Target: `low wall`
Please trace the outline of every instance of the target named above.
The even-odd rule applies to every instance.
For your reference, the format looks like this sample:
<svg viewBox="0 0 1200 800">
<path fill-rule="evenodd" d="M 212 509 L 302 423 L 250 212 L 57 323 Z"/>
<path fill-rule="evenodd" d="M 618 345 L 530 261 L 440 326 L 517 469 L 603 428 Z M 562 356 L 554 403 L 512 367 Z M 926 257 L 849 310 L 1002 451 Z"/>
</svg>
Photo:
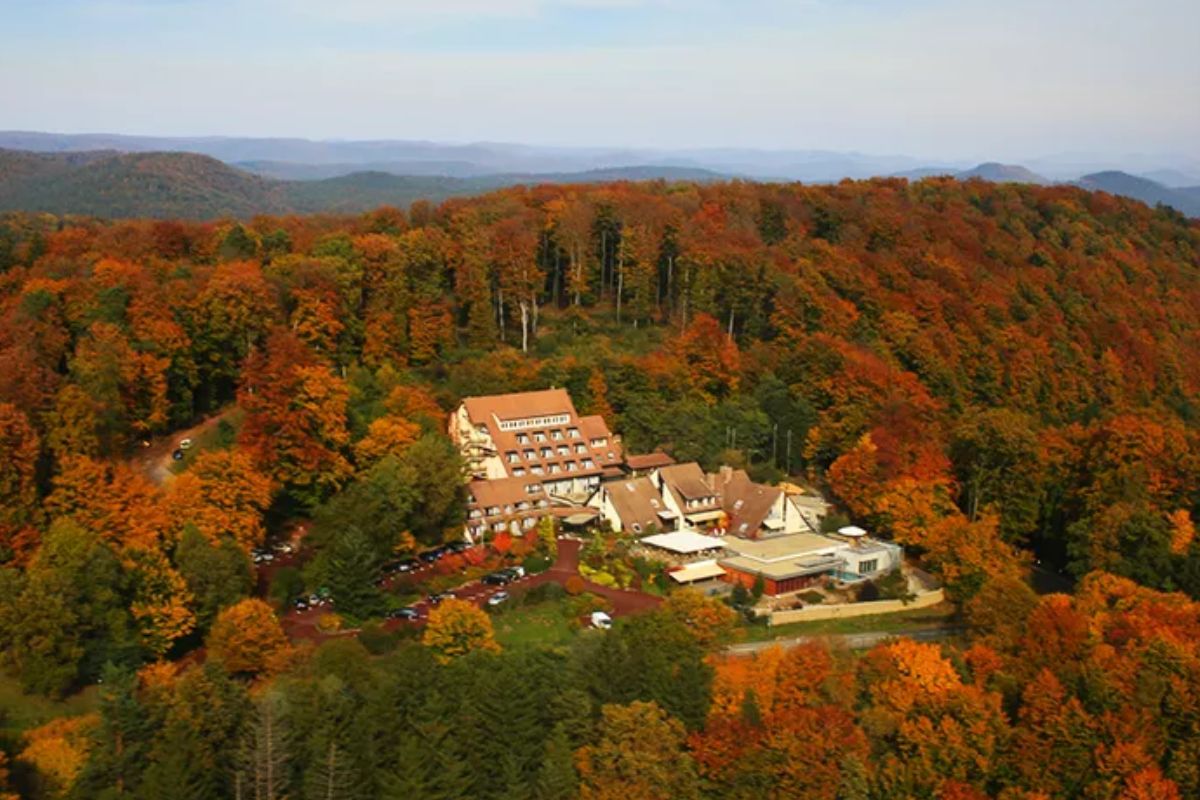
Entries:
<svg viewBox="0 0 1200 800">
<path fill-rule="evenodd" d="M 916 594 L 915 599 L 906 604 L 899 600 L 885 600 L 846 604 L 826 605 L 812 605 L 799 609 L 770 612 L 769 621 L 771 625 L 885 614 L 928 607 L 943 602 L 945 598 L 944 591 L 939 588 Z"/>
</svg>

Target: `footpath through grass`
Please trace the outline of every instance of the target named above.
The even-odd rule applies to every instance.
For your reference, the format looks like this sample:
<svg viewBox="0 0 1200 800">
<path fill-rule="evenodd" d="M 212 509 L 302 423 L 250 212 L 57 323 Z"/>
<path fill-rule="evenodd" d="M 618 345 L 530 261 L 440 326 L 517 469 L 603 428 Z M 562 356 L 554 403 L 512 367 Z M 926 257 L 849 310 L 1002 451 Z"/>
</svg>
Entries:
<svg viewBox="0 0 1200 800">
<path fill-rule="evenodd" d="M 899 635 L 916 631 L 941 627 L 950 622 L 955 612 L 955 606 L 949 602 L 925 608 L 877 615 L 794 623 L 769 627 L 762 624 L 747 624 L 743 626 L 744 638 L 740 641 L 765 641 L 796 637 L 884 632 Z"/>
</svg>

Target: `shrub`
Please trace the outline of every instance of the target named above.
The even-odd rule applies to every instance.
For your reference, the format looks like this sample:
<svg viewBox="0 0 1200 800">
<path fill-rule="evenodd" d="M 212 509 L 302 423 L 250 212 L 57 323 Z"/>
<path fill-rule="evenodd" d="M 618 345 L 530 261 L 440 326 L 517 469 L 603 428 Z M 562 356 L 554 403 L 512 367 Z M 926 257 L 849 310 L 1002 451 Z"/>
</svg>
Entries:
<svg viewBox="0 0 1200 800">
<path fill-rule="evenodd" d="M 382 655 L 395 649 L 398 643 L 398 636 L 386 630 L 382 625 L 374 623 L 364 625 L 358 636 L 359 641 L 367 651 L 373 655 Z"/>
<path fill-rule="evenodd" d="M 578 596 L 585 590 L 585 583 L 583 578 L 578 575 L 572 575 L 565 581 L 564 588 L 566 593 L 572 596 Z"/>
<path fill-rule="evenodd" d="M 276 571 L 271 580 L 269 592 L 271 598 L 285 608 L 304 593 L 305 583 L 300 571 L 295 566 L 285 566 Z"/>
<path fill-rule="evenodd" d="M 870 602 L 880 599 L 881 593 L 879 588 L 874 581 L 869 580 L 859 585 L 856 595 L 857 602 Z"/>
<path fill-rule="evenodd" d="M 324 613 L 319 616 L 316 623 L 317 628 L 322 632 L 329 633 L 336 632 L 342 629 L 343 621 L 341 616 L 335 613 Z"/>
<path fill-rule="evenodd" d="M 593 582 L 601 586 L 613 588 L 618 588 L 618 583 L 617 578 L 613 575 L 607 572 L 601 571 L 597 571 L 592 577 Z"/>
<path fill-rule="evenodd" d="M 553 559 L 543 554 L 535 553 L 523 559 L 522 566 L 528 574 L 537 574 L 546 571 L 553 563 Z"/>
<path fill-rule="evenodd" d="M 551 602 L 560 600 L 567 595 L 567 590 L 557 583 L 546 583 L 535 587 L 524 594 L 522 598 L 522 603 L 526 605 L 532 605 L 545 602 Z"/>
<path fill-rule="evenodd" d="M 822 603 L 824 600 L 824 595 L 816 590 L 809 590 L 799 594 L 798 596 L 804 603 L 813 605 Z"/>
</svg>

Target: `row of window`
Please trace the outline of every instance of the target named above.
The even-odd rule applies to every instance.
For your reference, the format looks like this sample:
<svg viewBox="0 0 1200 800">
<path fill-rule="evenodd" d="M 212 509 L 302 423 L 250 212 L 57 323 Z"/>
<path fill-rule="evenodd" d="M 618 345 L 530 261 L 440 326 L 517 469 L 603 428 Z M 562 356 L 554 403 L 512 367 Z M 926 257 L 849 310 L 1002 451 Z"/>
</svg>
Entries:
<svg viewBox="0 0 1200 800">
<path fill-rule="evenodd" d="M 514 420 L 506 420 L 500 422 L 500 429 L 505 431 L 518 430 L 522 430 L 530 428 L 543 428 L 556 425 L 564 425 L 568 423 L 570 419 L 569 414 L 559 414 L 559 415 L 536 417 Z"/>
<path fill-rule="evenodd" d="M 564 438 L 569 439 L 576 439 L 580 438 L 580 429 L 576 428 L 567 428 L 565 435 L 562 428 L 555 428 L 548 434 L 548 438 L 554 441 L 562 441 Z M 546 441 L 547 435 L 547 431 L 533 431 L 533 438 L 527 433 L 517 433 L 517 445 L 525 445 L 529 444 L 530 438 L 534 441 Z"/>
<path fill-rule="evenodd" d="M 594 461 L 589 458 L 583 460 L 581 465 L 573 461 L 567 461 L 562 464 L 552 463 L 545 467 L 539 464 L 535 464 L 528 468 L 528 474 L 537 475 L 568 473 L 576 472 L 581 468 L 587 470 L 595 467 Z M 517 467 L 512 470 L 513 477 L 524 477 L 527 473 L 526 467 Z"/>
<path fill-rule="evenodd" d="M 570 455 L 572 450 L 570 445 L 559 445 L 555 448 L 543 447 L 538 451 L 527 449 L 521 452 L 515 451 L 506 451 L 505 457 L 508 463 L 517 463 L 523 458 L 527 460 L 533 460 L 537 458 L 547 459 L 556 455 L 561 456 Z M 574 446 L 574 453 L 583 454 L 588 452 L 587 447 L 581 443 Z"/>
</svg>

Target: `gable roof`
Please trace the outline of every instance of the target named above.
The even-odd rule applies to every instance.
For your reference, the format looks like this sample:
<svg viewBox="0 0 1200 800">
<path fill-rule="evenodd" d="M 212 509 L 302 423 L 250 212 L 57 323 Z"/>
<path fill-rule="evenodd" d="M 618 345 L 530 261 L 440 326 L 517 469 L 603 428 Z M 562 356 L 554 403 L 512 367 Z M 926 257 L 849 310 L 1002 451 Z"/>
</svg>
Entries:
<svg viewBox="0 0 1200 800">
<path fill-rule="evenodd" d="M 716 496 L 717 492 L 709 485 L 703 472 L 697 463 L 693 462 L 662 467 L 659 471 L 659 475 L 669 488 L 682 498 L 694 500 Z"/>
<path fill-rule="evenodd" d="M 741 536 L 757 536 L 772 508 L 782 493 L 781 489 L 753 482 L 745 471 L 722 467 L 719 473 L 710 475 L 710 480 L 721 493 L 722 505 L 729 519 L 728 529 L 731 534 Z"/>
<path fill-rule="evenodd" d="M 662 528 L 663 520 L 659 515 L 659 511 L 665 511 L 666 507 L 651 481 L 646 477 L 609 482 L 604 485 L 610 501 L 620 520 L 623 528 L 631 528 L 636 523 L 643 531 L 653 525 Z"/>
</svg>

